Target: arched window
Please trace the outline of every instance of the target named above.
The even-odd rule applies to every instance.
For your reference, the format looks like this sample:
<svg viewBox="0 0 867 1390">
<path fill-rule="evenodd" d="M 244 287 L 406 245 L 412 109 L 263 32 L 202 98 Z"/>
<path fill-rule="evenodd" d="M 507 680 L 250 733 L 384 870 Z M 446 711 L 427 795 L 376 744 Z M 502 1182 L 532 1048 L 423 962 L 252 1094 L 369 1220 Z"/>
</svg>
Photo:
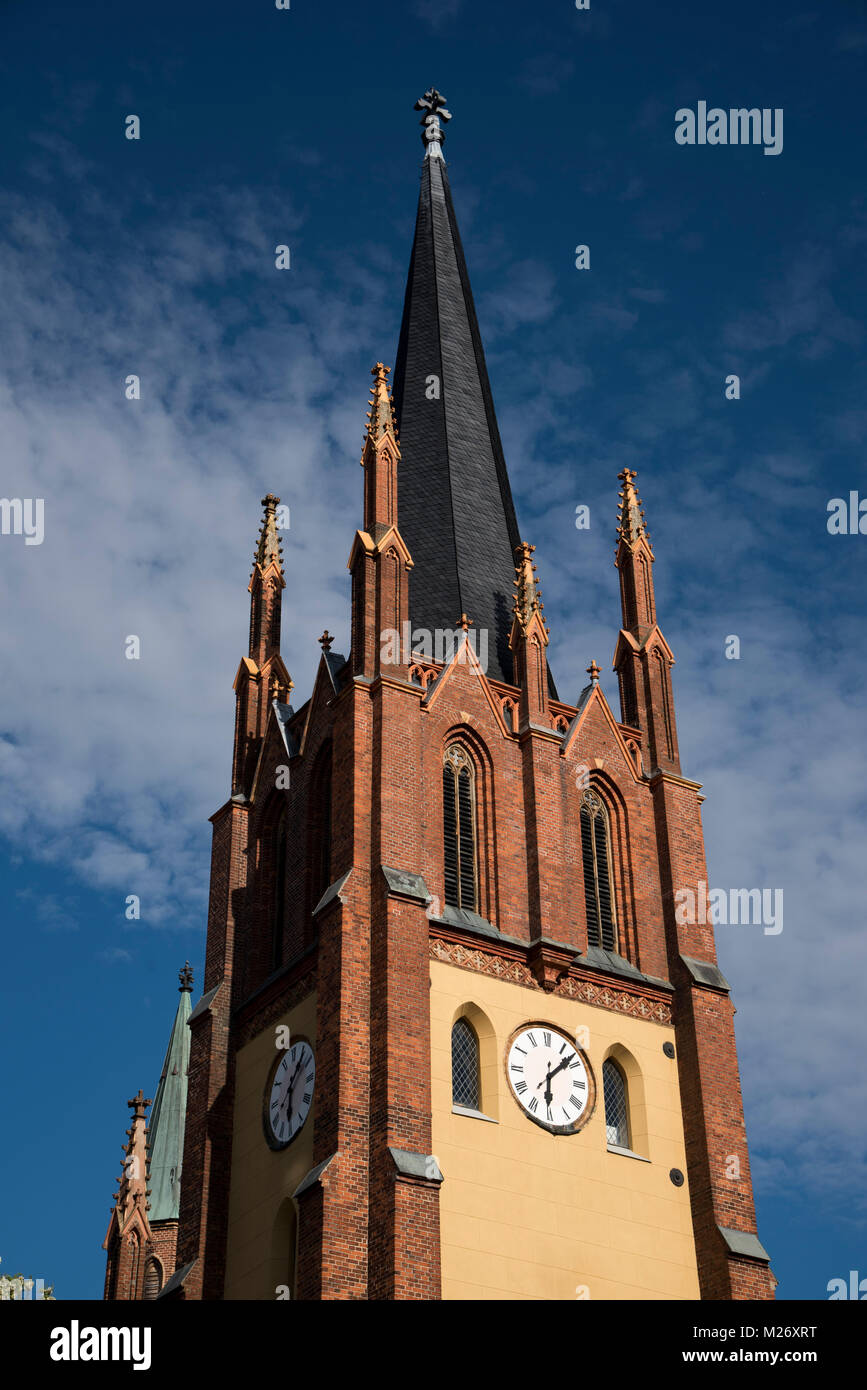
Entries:
<svg viewBox="0 0 867 1390">
<path fill-rule="evenodd" d="M 296 1295 L 296 1255 L 297 1233 L 297 1213 L 294 1201 L 287 1197 L 278 1210 L 272 1231 L 271 1265 L 270 1286 L 275 1289 L 279 1287 L 288 1292 L 288 1297 L 294 1299 Z"/>
<path fill-rule="evenodd" d="M 109 1261 L 110 1274 L 108 1281 L 108 1291 L 106 1296 L 107 1300 L 113 1301 L 117 1300 L 117 1292 L 121 1247 L 119 1239 L 116 1235 L 110 1246 Z"/>
<path fill-rule="evenodd" d="M 455 1022 L 452 1029 L 452 1101 L 454 1105 L 474 1110 L 480 1110 L 480 1100 L 479 1041 L 475 1030 L 466 1018 L 462 1017 Z"/>
<path fill-rule="evenodd" d="M 138 1287 L 140 1262 L 140 1242 L 137 1233 L 133 1232 L 129 1239 L 129 1247 L 130 1251 L 129 1268 L 130 1269 L 128 1298 L 136 1301 L 139 1297 Z"/>
<path fill-rule="evenodd" d="M 272 926 L 272 952 L 271 969 L 277 969 L 282 964 L 285 917 L 286 889 L 287 819 L 287 813 L 285 805 L 279 815 L 275 826 L 273 851 L 274 877 Z"/>
<path fill-rule="evenodd" d="M 608 1144 L 628 1149 L 630 1145 L 628 1118 L 626 1082 L 622 1072 L 615 1062 L 609 1059 L 603 1063 L 602 1071 L 607 1139 Z"/>
<path fill-rule="evenodd" d="M 329 741 L 322 748 L 317 756 L 311 780 L 308 827 L 308 854 L 309 912 L 313 910 L 331 882 L 332 747 Z"/>
<path fill-rule="evenodd" d="M 151 1256 L 146 1262 L 144 1279 L 143 1294 L 143 1300 L 156 1300 L 162 1286 L 162 1271 L 159 1261 Z"/>
<path fill-rule="evenodd" d="M 616 952 L 616 925 L 613 902 L 610 836 L 607 811 L 600 798 L 591 790 L 583 794 L 580 816 L 588 937 L 589 945 Z"/>
<path fill-rule="evenodd" d="M 445 873 L 445 903 L 449 905 L 471 911 L 477 911 L 477 868 L 475 814 L 475 767 L 466 750 L 459 744 L 452 744 L 446 752 L 443 767 L 444 865 Z"/>
</svg>

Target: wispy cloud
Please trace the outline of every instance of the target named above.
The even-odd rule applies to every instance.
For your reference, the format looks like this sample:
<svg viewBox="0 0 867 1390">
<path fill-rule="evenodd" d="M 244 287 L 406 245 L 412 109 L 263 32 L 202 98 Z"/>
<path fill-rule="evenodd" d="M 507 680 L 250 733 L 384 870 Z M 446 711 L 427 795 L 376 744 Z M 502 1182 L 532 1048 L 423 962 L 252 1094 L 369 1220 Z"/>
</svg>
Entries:
<svg viewBox="0 0 867 1390">
<path fill-rule="evenodd" d="M 69 863 L 86 883 L 109 893 L 140 895 L 143 925 L 175 920 L 184 904 L 202 910 L 207 876 L 206 817 L 228 794 L 231 676 L 243 651 L 250 558 L 259 524 L 259 497 L 275 489 L 290 507 L 291 527 L 284 540 L 289 587 L 284 602 L 284 650 L 300 686 L 313 675 L 322 625 L 339 634 L 348 624 L 344 540 L 357 522 L 354 477 L 345 460 L 357 456 L 369 363 L 381 350 L 358 339 L 358 307 L 376 310 L 387 282 L 383 273 L 358 276 L 355 256 L 336 264 L 332 289 L 309 274 L 298 282 L 274 268 L 274 245 L 286 236 L 302 245 L 301 221 L 280 199 L 263 205 L 242 190 L 217 189 L 162 214 L 141 236 L 135 257 L 126 256 L 122 206 L 91 205 L 73 231 L 50 205 L 3 198 L 7 236 L 0 262 L 8 293 L 0 340 L 0 426 L 6 447 L 5 491 L 45 499 L 45 543 L 27 548 L 13 535 L 1 539 L 6 652 L 0 677 L 6 728 L 0 741 L 1 829 L 11 842 L 52 863 Z M 19 698 L 46 660 L 64 679 L 42 681 L 36 700 Z M 347 369 L 359 388 L 354 412 L 340 392 L 334 367 Z M 98 259 L 88 253 L 88 216 L 98 221 L 106 252 Z M 125 639 L 133 633 L 141 640 L 141 660 L 126 660 Z M 140 376 L 141 400 L 125 399 L 127 375 Z M 202 674 L 222 670 L 222 685 Z"/>
<path fill-rule="evenodd" d="M 574 71 L 574 61 L 561 55 L 550 54 L 546 55 L 536 55 L 524 64 L 516 79 L 518 85 L 533 96 L 546 96 L 558 91 L 571 77 Z"/>
<path fill-rule="evenodd" d="M 458 15 L 463 7 L 464 0 L 434 0 L 434 4 L 426 0 L 413 0 L 412 12 L 415 16 L 427 24 L 434 30 L 438 30 Z"/>
</svg>

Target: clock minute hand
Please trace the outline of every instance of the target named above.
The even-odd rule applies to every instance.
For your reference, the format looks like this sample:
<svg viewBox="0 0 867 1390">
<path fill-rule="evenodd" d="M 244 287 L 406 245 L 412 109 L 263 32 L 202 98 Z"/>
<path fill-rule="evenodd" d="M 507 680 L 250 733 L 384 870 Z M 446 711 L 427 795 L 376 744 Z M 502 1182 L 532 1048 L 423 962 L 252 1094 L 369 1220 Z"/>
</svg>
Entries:
<svg viewBox="0 0 867 1390">
<path fill-rule="evenodd" d="M 564 1059 L 551 1071 L 549 1080 L 554 1076 L 568 1065 L 569 1065 L 574 1058 L 576 1054 L 573 1053 Z"/>
<path fill-rule="evenodd" d="M 291 1079 L 287 1085 L 283 1100 L 284 1105 L 287 1101 L 291 1096 L 295 1081 L 301 1066 L 301 1060 L 299 1059 Z"/>
<path fill-rule="evenodd" d="M 549 1071 L 546 1077 L 537 1084 L 537 1089 L 541 1088 L 545 1081 L 549 1081 L 571 1062 L 574 1058 L 576 1054 L 572 1053 L 559 1063 L 554 1069 Z"/>
</svg>

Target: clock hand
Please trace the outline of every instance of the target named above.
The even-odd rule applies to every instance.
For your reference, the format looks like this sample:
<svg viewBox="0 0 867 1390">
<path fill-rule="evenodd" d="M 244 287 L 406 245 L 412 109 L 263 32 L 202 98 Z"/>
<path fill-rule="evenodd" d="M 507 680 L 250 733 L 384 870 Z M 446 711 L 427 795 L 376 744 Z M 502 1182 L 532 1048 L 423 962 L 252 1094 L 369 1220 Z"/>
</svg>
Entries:
<svg viewBox="0 0 867 1390">
<path fill-rule="evenodd" d="M 291 1097 L 294 1084 L 301 1066 L 301 1060 L 299 1059 L 291 1079 L 289 1082 L 283 1097 L 282 1105 L 286 1105 L 287 1102 Z"/>
<path fill-rule="evenodd" d="M 551 1070 L 549 1061 L 547 1074 L 545 1078 L 536 1085 L 539 1090 L 544 1083 L 546 1087 L 544 1094 L 545 1103 L 549 1108 L 552 1102 L 553 1096 L 550 1086 L 551 1078 L 553 1074 Z"/>
<path fill-rule="evenodd" d="M 574 1058 L 576 1054 L 573 1053 L 567 1057 L 556 1066 L 550 1074 L 550 1078 L 554 1076 L 568 1065 L 569 1065 Z"/>
</svg>

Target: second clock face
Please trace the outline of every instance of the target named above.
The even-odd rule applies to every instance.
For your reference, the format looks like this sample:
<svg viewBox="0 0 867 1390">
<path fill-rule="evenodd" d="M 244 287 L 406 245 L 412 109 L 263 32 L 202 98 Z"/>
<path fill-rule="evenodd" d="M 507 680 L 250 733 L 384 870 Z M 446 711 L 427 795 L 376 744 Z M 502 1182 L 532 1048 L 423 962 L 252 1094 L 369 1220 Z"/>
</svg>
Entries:
<svg viewBox="0 0 867 1390">
<path fill-rule="evenodd" d="M 299 1039 L 284 1055 L 274 1073 L 270 1089 L 266 1096 L 265 1133 L 272 1148 L 283 1148 L 297 1136 L 305 1122 L 312 1103 L 315 1080 L 315 1058 L 309 1043 Z"/>
<path fill-rule="evenodd" d="M 554 1133 L 569 1134 L 577 1132 L 591 1116 L 595 1102 L 595 1083 L 586 1058 L 568 1034 L 544 1023 L 534 1023 L 521 1028 L 513 1037 L 506 1058 L 506 1074 L 514 1097 L 528 1118 Z"/>
</svg>

